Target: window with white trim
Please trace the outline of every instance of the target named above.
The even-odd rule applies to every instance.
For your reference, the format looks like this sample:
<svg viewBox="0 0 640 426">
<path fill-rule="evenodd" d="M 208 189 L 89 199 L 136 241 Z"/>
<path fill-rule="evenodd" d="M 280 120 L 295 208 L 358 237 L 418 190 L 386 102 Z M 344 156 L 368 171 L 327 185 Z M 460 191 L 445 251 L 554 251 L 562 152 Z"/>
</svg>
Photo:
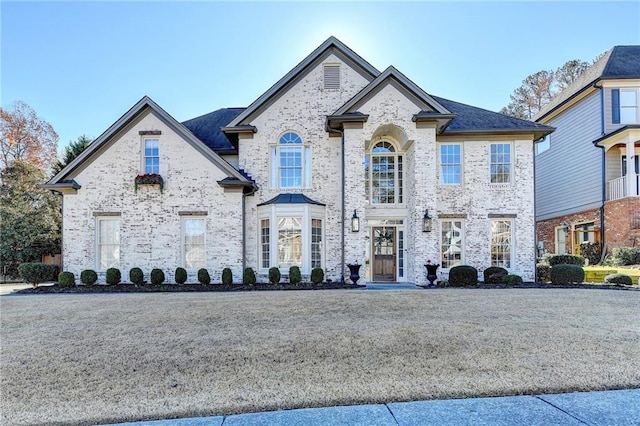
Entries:
<svg viewBox="0 0 640 426">
<path fill-rule="evenodd" d="M 143 140 L 144 146 L 144 174 L 160 174 L 159 155 L 159 138 L 146 138 Z"/>
<path fill-rule="evenodd" d="M 638 89 L 620 89 L 620 123 L 625 124 L 634 124 L 639 122 L 639 116 Z"/>
<path fill-rule="evenodd" d="M 270 264 L 270 219 L 262 219 L 260 222 L 260 244 L 261 252 L 260 250 L 261 268 L 264 269 L 268 269 Z"/>
<path fill-rule="evenodd" d="M 462 264 L 463 258 L 463 231 L 464 233 L 463 222 L 461 219 L 442 219 L 441 224 L 441 267 L 447 269 Z"/>
<path fill-rule="evenodd" d="M 399 204 L 403 203 L 403 156 L 398 153 L 395 147 L 391 142 L 385 141 L 380 141 L 373 146 L 370 154 L 365 156 L 365 167 L 366 179 L 365 188 L 367 199 L 373 204 Z"/>
<path fill-rule="evenodd" d="M 462 167 L 461 144 L 440 144 L 440 182 L 443 184 L 459 185 L 461 182 L 461 171 Z"/>
<path fill-rule="evenodd" d="M 120 217 L 96 217 L 96 249 L 97 253 L 96 260 L 96 268 L 101 271 L 105 271 L 109 268 L 119 268 L 120 262 Z"/>
<path fill-rule="evenodd" d="M 491 150 L 490 157 L 490 179 L 491 183 L 511 183 L 511 166 L 512 162 L 511 153 L 511 144 L 506 143 L 504 144 L 491 144 L 490 149 Z"/>
<path fill-rule="evenodd" d="M 302 259 L 302 218 L 298 217 L 278 217 L 278 267 L 287 269 L 293 266 L 301 267 Z"/>
<path fill-rule="evenodd" d="M 284 189 L 289 188 L 302 188 L 311 186 L 311 151 L 309 146 L 305 146 L 300 136 L 293 132 L 287 132 L 281 136 L 277 145 L 271 147 L 271 175 L 272 187 Z"/>
<path fill-rule="evenodd" d="M 182 221 L 183 263 L 185 269 L 195 269 L 204 268 L 206 263 L 206 221 L 204 217 L 183 217 Z"/>
<path fill-rule="evenodd" d="M 507 218 L 499 219 L 491 219 L 491 246 L 490 250 L 491 254 L 491 266 L 502 267 L 508 269 L 512 267 L 513 251 L 513 220 Z"/>
<path fill-rule="evenodd" d="M 322 220 L 314 218 L 310 221 L 312 222 L 311 229 L 311 268 L 322 268 Z"/>
</svg>

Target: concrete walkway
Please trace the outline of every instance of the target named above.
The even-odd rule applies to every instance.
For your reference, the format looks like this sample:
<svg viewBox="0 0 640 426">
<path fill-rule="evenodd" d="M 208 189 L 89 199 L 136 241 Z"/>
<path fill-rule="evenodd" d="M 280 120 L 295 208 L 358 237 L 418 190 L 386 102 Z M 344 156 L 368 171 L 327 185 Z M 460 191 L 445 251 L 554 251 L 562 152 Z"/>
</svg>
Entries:
<svg viewBox="0 0 640 426">
<path fill-rule="evenodd" d="M 383 426 L 428 425 L 490 425 L 494 426 L 521 425 L 622 425 L 627 426 L 640 425 L 640 389 L 541 395 L 425 401 L 302 409 L 233 415 L 118 424 L 131 426 L 245 426 L 272 425 L 276 426 L 301 425 L 377 425 Z"/>
</svg>

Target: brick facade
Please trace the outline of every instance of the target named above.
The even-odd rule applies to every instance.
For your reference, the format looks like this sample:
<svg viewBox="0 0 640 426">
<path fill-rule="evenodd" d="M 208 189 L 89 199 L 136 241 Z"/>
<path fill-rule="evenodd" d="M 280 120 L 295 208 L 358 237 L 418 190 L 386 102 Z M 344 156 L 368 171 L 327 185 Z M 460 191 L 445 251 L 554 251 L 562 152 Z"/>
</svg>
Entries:
<svg viewBox="0 0 640 426">
<path fill-rule="evenodd" d="M 576 253 L 577 247 L 573 231 L 575 224 L 583 223 L 594 222 L 594 226 L 597 230 L 601 229 L 600 214 L 600 209 L 590 209 L 582 212 L 560 216 L 542 221 L 536 222 L 536 232 L 538 244 L 543 243 L 543 247 L 544 253 L 550 253 L 563 254 L 558 252 L 556 246 L 556 228 L 568 225 L 568 232 L 566 232 L 566 253 Z M 600 238 L 596 236 L 596 241 L 601 242 Z M 542 254 L 539 249 L 538 255 Z"/>
<path fill-rule="evenodd" d="M 640 197 L 628 197 L 624 198 L 605 202 L 605 243 L 609 249 L 620 246 L 627 247 L 636 247 L 640 246 Z"/>
</svg>

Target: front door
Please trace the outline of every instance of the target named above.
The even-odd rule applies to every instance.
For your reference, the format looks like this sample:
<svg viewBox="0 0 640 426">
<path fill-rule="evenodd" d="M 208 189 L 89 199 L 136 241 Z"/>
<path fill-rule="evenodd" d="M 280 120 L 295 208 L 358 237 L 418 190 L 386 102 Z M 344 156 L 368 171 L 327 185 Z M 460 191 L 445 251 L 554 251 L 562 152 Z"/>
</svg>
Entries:
<svg viewBox="0 0 640 426">
<path fill-rule="evenodd" d="M 373 227 L 373 281 L 383 281 L 392 282 L 396 280 L 396 227 Z"/>
</svg>

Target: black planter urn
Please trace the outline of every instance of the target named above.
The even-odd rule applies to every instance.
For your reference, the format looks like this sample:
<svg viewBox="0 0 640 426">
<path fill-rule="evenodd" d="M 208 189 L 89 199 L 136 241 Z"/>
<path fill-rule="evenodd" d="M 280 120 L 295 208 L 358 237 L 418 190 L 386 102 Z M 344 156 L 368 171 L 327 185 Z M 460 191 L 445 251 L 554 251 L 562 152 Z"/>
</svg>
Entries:
<svg viewBox="0 0 640 426">
<path fill-rule="evenodd" d="M 438 264 L 433 264 L 427 263 L 429 264 L 425 264 L 425 266 L 427 270 L 427 278 L 429 281 L 429 287 L 432 287 L 436 285 L 434 285 L 434 281 L 437 280 L 437 270 L 440 265 Z"/>
<path fill-rule="evenodd" d="M 355 264 L 347 264 L 348 267 L 350 271 L 350 279 L 353 283 L 355 286 L 360 278 L 359 273 L 359 271 L 362 265 L 357 263 Z"/>
</svg>

